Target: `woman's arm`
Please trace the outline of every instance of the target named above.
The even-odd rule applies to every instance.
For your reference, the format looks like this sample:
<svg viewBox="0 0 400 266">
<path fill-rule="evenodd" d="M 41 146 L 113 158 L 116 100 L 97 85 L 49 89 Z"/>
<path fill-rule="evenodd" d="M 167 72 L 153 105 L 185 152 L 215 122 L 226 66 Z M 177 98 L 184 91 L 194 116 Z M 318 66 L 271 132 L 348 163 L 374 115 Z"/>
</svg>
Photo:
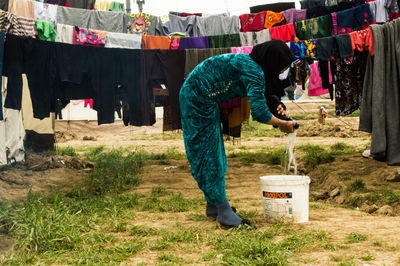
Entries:
<svg viewBox="0 0 400 266">
<path fill-rule="evenodd" d="M 294 125 L 297 123 L 294 121 L 287 121 L 279 119 L 272 115 L 272 117 L 266 124 L 278 126 L 281 131 L 287 133 L 293 133 L 294 131 Z"/>
</svg>

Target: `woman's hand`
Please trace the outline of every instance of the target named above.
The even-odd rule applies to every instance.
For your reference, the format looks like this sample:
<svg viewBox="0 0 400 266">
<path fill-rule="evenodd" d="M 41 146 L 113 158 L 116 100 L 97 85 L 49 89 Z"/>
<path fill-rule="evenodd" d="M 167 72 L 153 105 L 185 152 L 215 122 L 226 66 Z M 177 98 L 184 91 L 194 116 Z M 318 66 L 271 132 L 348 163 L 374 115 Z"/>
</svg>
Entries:
<svg viewBox="0 0 400 266">
<path fill-rule="evenodd" d="M 295 121 L 288 121 L 280 120 L 280 123 L 278 125 L 279 128 L 282 132 L 287 133 L 293 133 L 294 131 L 294 127 L 296 123 Z"/>
<path fill-rule="evenodd" d="M 279 104 L 277 108 L 278 114 L 284 116 L 286 116 L 286 111 L 283 107 L 282 104 Z"/>
</svg>

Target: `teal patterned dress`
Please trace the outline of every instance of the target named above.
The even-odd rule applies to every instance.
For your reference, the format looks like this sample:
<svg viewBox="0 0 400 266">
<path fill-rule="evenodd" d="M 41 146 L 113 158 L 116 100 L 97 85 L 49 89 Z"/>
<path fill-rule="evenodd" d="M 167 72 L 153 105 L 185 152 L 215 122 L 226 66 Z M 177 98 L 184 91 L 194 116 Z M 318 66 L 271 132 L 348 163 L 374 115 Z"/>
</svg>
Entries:
<svg viewBox="0 0 400 266">
<path fill-rule="evenodd" d="M 187 157 L 191 167 L 191 172 L 204 194 L 207 201 L 213 204 L 217 205 L 226 199 L 225 184 L 225 173 L 228 169 L 223 139 L 218 103 L 239 97 L 248 97 L 253 119 L 259 122 L 266 123 L 271 119 L 272 115 L 268 109 L 264 95 L 265 89 L 265 80 L 262 68 L 246 54 L 224 54 L 207 59 L 196 67 L 187 78 L 180 91 L 180 101 L 183 135 Z"/>
</svg>

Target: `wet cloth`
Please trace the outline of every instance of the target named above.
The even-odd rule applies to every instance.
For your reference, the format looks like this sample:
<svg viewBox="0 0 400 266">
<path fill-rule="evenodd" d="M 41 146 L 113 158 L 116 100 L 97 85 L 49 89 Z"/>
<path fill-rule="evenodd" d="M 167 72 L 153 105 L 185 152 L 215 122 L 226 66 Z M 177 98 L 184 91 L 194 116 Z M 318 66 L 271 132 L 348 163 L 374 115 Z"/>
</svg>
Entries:
<svg viewBox="0 0 400 266">
<path fill-rule="evenodd" d="M 118 48 L 137 49 L 141 49 L 142 41 L 142 39 L 140 35 L 134 34 L 116 33 L 112 32 L 108 32 L 107 34 L 107 38 L 105 43 L 105 47 L 110 48 Z"/>
<path fill-rule="evenodd" d="M 65 6 L 73 8 L 86 9 L 90 10 L 93 9 L 94 9 L 95 0 L 67 0 L 65 4 Z"/>
<path fill-rule="evenodd" d="M 180 92 L 180 103 L 182 119 L 182 128 L 186 152 L 191 168 L 191 172 L 205 196 L 206 200 L 212 204 L 217 205 L 226 199 L 225 184 L 225 174 L 228 170 L 220 122 L 220 116 L 217 103 L 227 101 L 233 98 L 249 96 L 252 115 L 255 120 L 265 123 L 271 119 L 271 114 L 267 107 L 264 94 L 265 86 L 262 68 L 247 55 L 243 54 L 229 54 L 213 57 L 203 62 L 192 72 L 186 80 Z"/>
<path fill-rule="evenodd" d="M 215 15 L 207 17 L 197 17 L 197 30 L 198 36 L 208 36 L 228 34 L 239 33 L 241 26 L 239 16 L 234 16 L 226 17 Z"/>
<path fill-rule="evenodd" d="M 159 17 L 144 13 L 135 13 L 137 14 L 125 15 L 124 14 L 124 19 L 127 31 L 127 33 L 134 34 L 132 33 L 141 34 L 145 34 L 155 36 L 156 34 L 156 30 L 157 26 L 160 22 L 160 21 Z"/>
<path fill-rule="evenodd" d="M 399 80 L 399 70 L 400 55 L 398 47 L 400 41 L 398 33 L 400 30 L 400 20 L 396 20 L 383 25 L 371 25 L 370 27 L 373 33 L 375 44 L 375 55 L 368 57 L 367 68 L 365 77 L 362 104 L 360 108 L 360 125 L 359 130 L 370 133 L 372 133 L 371 140 L 371 153 L 375 159 L 385 161 L 391 165 L 400 165 L 400 143 L 399 139 L 400 131 L 400 115 L 400 99 L 399 91 L 392 88 L 398 88 Z"/>
<path fill-rule="evenodd" d="M 9 0 L 8 8 L 8 12 L 9 12 L 17 16 L 27 18 L 34 19 L 35 2 L 34 1 L 26 0 Z"/>
<path fill-rule="evenodd" d="M 306 9 L 302 9 L 300 10 L 293 8 L 291 9 L 289 9 L 282 12 L 285 19 L 286 23 L 292 23 L 306 19 L 307 11 Z"/>
<path fill-rule="evenodd" d="M 331 35 L 332 27 L 332 20 L 331 15 L 325 15 L 327 16 L 323 16 L 316 18 L 310 19 L 297 22 L 294 23 L 295 33 L 296 31 L 296 36 L 301 40 L 306 40 L 316 38 L 327 37 Z"/>
<path fill-rule="evenodd" d="M 40 40 L 49 41 L 55 41 L 56 35 L 56 33 L 54 29 L 54 24 L 51 22 L 47 21 L 43 21 L 37 20 L 35 23 L 35 29 L 37 34 L 37 38 Z"/>
<path fill-rule="evenodd" d="M 57 22 L 61 24 L 76 26 L 88 29 L 93 29 L 111 32 L 123 32 L 125 27 L 124 26 L 124 14 L 120 12 L 115 12 L 90 10 L 74 8 L 70 8 L 58 6 L 57 13 Z"/>
<path fill-rule="evenodd" d="M 239 16 L 241 24 L 241 28 L 240 31 L 243 32 L 256 31 L 260 31 L 264 29 L 266 12 L 265 11 L 254 14 L 243 14 Z"/>
<path fill-rule="evenodd" d="M 109 0 L 96 0 L 95 3 L 94 9 L 96 10 L 103 11 L 108 11 L 110 9 L 111 3 Z"/>
<path fill-rule="evenodd" d="M 279 39 L 285 42 L 295 41 L 295 31 L 293 23 L 289 23 L 291 24 L 286 24 L 281 26 L 277 26 L 270 29 L 271 39 Z"/>
<path fill-rule="evenodd" d="M 231 48 L 212 48 L 208 49 L 190 49 L 186 50 L 185 67 L 185 77 L 187 77 L 194 68 L 199 64 L 205 60 L 211 57 L 218 55 L 224 54 L 231 53 Z"/>
<path fill-rule="evenodd" d="M 367 29 L 359 31 L 355 31 L 349 34 L 351 40 L 353 52 L 355 50 L 362 52 L 365 51 L 369 51 L 369 52 L 373 57 L 374 53 L 374 41 L 373 34 L 370 28 Z"/>
<path fill-rule="evenodd" d="M 362 93 L 365 70 L 366 70 L 367 56 L 368 53 L 363 53 L 355 51 L 353 57 L 344 59 L 338 58 L 335 59 L 336 67 L 335 92 L 335 116 L 345 116 L 350 114 L 359 109 L 361 103 L 362 97 Z"/>
<path fill-rule="evenodd" d="M 1 10 L 0 11 L 0 31 L 3 32 L 12 34 L 20 36 L 24 35 L 20 28 L 17 18 L 14 14 Z"/>
<path fill-rule="evenodd" d="M 8 11 L 8 6 L 9 0 L 0 0 L 0 9 L 4 11 Z"/>
<path fill-rule="evenodd" d="M 203 36 L 201 37 L 192 37 L 180 38 L 179 44 L 179 48 L 180 50 L 191 49 L 204 49 L 209 48 L 209 40 L 207 36 Z"/>
<path fill-rule="evenodd" d="M 272 40 L 271 39 L 270 33 L 269 29 L 264 29 L 264 30 L 256 32 L 240 32 L 239 34 L 241 45 L 242 46 L 254 46 L 260 43 L 261 43 Z"/>
<path fill-rule="evenodd" d="M 118 2 L 111 2 L 111 4 L 109 8 L 109 11 L 120 12 L 125 12 L 124 3 Z"/>
<path fill-rule="evenodd" d="M 61 24 L 57 24 L 56 35 L 56 42 L 59 42 L 71 44 L 73 43 L 73 36 L 74 26 Z"/>
<path fill-rule="evenodd" d="M 22 17 L 17 17 L 16 20 L 19 26 L 20 32 L 25 36 L 32 36 L 30 37 L 36 36 L 35 25 L 35 20 L 33 19 Z"/>
<path fill-rule="evenodd" d="M 237 47 L 241 45 L 240 40 L 239 34 L 227 34 L 225 35 L 210 36 L 208 37 L 209 41 L 209 47 L 212 48 L 220 48 Z"/>
<path fill-rule="evenodd" d="M 182 17 L 170 14 L 168 15 L 169 19 L 167 22 L 163 23 L 160 21 L 158 25 L 156 27 L 156 35 L 165 36 L 167 36 L 173 33 L 177 32 L 182 33 L 191 37 L 196 36 L 198 36 L 197 27 L 197 16 Z"/>
<path fill-rule="evenodd" d="M 265 21 L 264 28 L 268 28 L 267 29 L 271 28 L 276 24 L 280 23 L 285 19 L 282 12 L 277 13 L 272 11 L 267 11 L 265 15 Z"/>
<path fill-rule="evenodd" d="M 156 36 L 142 35 L 142 45 L 143 49 L 170 49 L 171 43 L 171 38 L 167 36 Z"/>
<path fill-rule="evenodd" d="M 3 65 L 4 47 L 5 34 L 4 32 L 0 32 L 0 73 L 3 73 Z M 4 119 L 3 114 L 2 105 L 3 107 L 2 93 L 2 89 L 0 89 L 0 121 Z M 0 88 L 3 88 L 1 83 L 2 81 L 1 77 L 0 79 Z"/>
<path fill-rule="evenodd" d="M 323 88 L 322 81 L 320 74 L 319 68 L 319 64 L 320 63 L 316 62 L 310 65 L 310 67 L 309 87 L 308 88 L 308 96 L 318 96 L 326 94 L 330 93 L 328 88 Z M 329 62 L 328 64 L 329 68 L 329 82 L 332 83 L 332 76 Z"/>
<path fill-rule="evenodd" d="M 52 22 L 55 26 L 56 25 L 57 17 L 57 7 L 56 5 L 46 4 L 39 2 L 35 2 L 35 7 L 34 18 L 35 20 L 48 21 Z"/>
<path fill-rule="evenodd" d="M 331 37 L 319 38 L 317 41 L 317 57 L 319 60 L 328 61 L 330 60 L 332 56 L 343 58 L 353 57 L 352 43 L 349 35 L 345 34 L 343 35 L 339 35 Z"/>
<path fill-rule="evenodd" d="M 84 29 L 76 26 L 74 29 L 73 34 L 73 44 L 86 45 L 100 47 L 104 47 L 106 42 L 107 34 L 106 32 L 93 30 L 91 29 Z"/>
<path fill-rule="evenodd" d="M 344 34 L 352 32 L 354 30 L 366 29 L 369 25 L 374 23 L 373 17 L 371 13 L 370 8 L 368 4 L 364 4 L 356 7 L 352 9 L 337 12 L 338 34 Z"/>
</svg>

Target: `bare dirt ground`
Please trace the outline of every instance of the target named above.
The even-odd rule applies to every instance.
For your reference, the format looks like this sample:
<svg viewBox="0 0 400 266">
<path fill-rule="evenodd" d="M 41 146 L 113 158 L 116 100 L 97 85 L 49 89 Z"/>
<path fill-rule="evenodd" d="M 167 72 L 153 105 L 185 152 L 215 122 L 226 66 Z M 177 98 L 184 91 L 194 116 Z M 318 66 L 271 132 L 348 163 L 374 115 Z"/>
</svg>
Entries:
<svg viewBox="0 0 400 266">
<path fill-rule="evenodd" d="M 292 264 L 325 265 L 332 265 L 351 260 L 357 265 L 400 265 L 400 210 L 399 201 L 388 202 L 378 196 L 373 203 L 368 195 L 375 191 L 385 191 L 400 192 L 400 183 L 386 181 L 397 172 L 398 167 L 388 166 L 385 163 L 363 158 L 359 152 L 354 154 L 341 155 L 331 163 L 320 165 L 312 170 L 303 170 L 312 180 L 310 187 L 311 202 L 309 223 L 301 225 L 291 225 L 289 229 L 298 231 L 325 230 L 331 234 L 332 243 L 342 247 L 337 249 L 312 251 L 291 256 L 290 260 Z M 110 125 L 97 126 L 95 122 L 71 122 L 57 121 L 56 126 L 57 147 L 74 147 L 78 152 L 83 151 L 89 147 L 103 146 L 110 148 L 142 149 L 148 152 L 161 153 L 173 148 L 178 152 L 184 152 L 183 140 L 180 133 L 161 133 L 163 120 L 159 119 L 154 126 L 137 128 L 123 126 L 121 122 Z M 30 186 L 34 191 L 45 193 L 57 187 L 67 189 L 76 186 L 82 178 L 93 166 L 90 162 L 72 157 L 52 154 L 37 154 L 27 153 L 27 162 L 0 172 L 0 201 L 9 200 L 23 200 Z M 326 125 L 319 125 L 315 120 L 319 104 L 302 104 L 303 111 L 293 105 L 287 104 L 291 115 L 306 115 L 305 120 L 299 120 L 300 126 L 296 145 L 308 144 L 331 145 L 341 141 L 361 151 L 369 142 L 369 135 L 357 131 L 358 117 L 352 117 L 340 119 L 328 118 Z M 281 174 L 280 166 L 257 164 L 245 165 L 238 158 L 228 159 L 229 171 L 226 176 L 227 193 L 232 204 L 240 210 L 257 213 L 252 219 L 259 228 L 270 227 L 270 221 L 263 218 L 260 191 L 259 176 Z M 134 190 L 148 196 L 154 186 L 162 186 L 171 191 L 179 192 L 190 198 L 201 198 L 202 194 L 190 173 L 187 160 L 172 160 L 169 166 L 177 166 L 177 168 L 165 170 L 168 166 L 151 163 L 144 165 L 140 175 L 144 183 Z M 178 219 L 185 226 L 194 226 L 203 228 L 207 231 L 212 231 L 218 228 L 216 222 L 206 221 L 194 221 L 186 219 L 192 212 L 174 213 L 143 213 L 132 220 L 132 224 L 164 228 L 173 227 Z M 238 146 L 226 141 L 227 153 L 245 150 L 249 152 L 258 151 L 264 147 L 286 146 L 286 139 L 277 134 L 273 136 L 257 136 L 243 137 Z M 126 265 L 142 262 L 150 264 L 157 263 L 157 251 L 147 249 L 126 261 Z M 346 242 L 346 237 L 354 231 L 368 236 L 366 241 L 352 244 Z M 365 191 L 348 191 L 348 185 L 356 180 L 362 180 L 366 186 Z M 12 247 L 12 240 L 2 237 L 0 241 L 0 251 L 10 251 Z M 207 249 L 193 253 L 181 251 L 182 255 L 196 257 Z M 194 264 L 219 264 L 218 257 L 208 262 L 199 262 Z M 369 254 L 374 258 L 366 262 L 362 257 Z M 377 210 L 386 206 L 386 212 Z M 332 112 L 332 104 L 326 107 Z M 376 210 L 371 211 L 375 203 Z"/>
</svg>

